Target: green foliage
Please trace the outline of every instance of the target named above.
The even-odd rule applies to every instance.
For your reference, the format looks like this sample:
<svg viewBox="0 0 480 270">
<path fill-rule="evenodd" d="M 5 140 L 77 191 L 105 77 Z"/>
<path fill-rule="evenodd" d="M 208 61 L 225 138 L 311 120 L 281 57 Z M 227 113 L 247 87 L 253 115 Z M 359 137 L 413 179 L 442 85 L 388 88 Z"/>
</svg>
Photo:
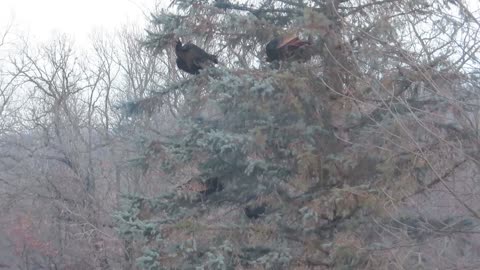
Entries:
<svg viewBox="0 0 480 270">
<path fill-rule="evenodd" d="M 254 263 L 254 264 L 263 266 L 266 269 L 281 269 L 289 265 L 290 260 L 292 259 L 289 251 L 283 251 L 281 252 L 271 252 L 257 259 Z"/>
<path fill-rule="evenodd" d="M 151 198 L 130 197 L 123 210 L 116 214 L 120 236 L 126 239 L 134 239 L 154 246 L 139 257 L 143 268 L 158 267 L 155 263 L 164 252 L 169 254 L 170 269 L 230 269 L 254 266 L 263 269 L 291 269 L 295 266 L 326 265 L 334 269 L 367 269 L 371 262 L 367 250 L 358 248 L 375 241 L 368 238 L 379 224 L 369 216 L 376 215 L 385 218 L 386 206 L 404 194 L 384 194 L 392 190 L 397 191 L 404 186 L 412 193 L 419 185 L 412 183 L 411 168 L 418 169 L 419 144 L 430 147 L 434 140 L 424 135 L 435 121 L 420 122 L 433 111 L 444 107 L 445 98 L 433 97 L 427 101 L 413 100 L 419 93 L 402 94 L 427 85 L 434 88 L 430 78 L 423 78 L 414 72 L 418 67 L 393 72 L 412 63 L 399 60 L 407 49 L 392 53 L 392 44 L 401 44 L 403 22 L 384 17 L 374 6 L 369 13 L 379 15 L 368 18 L 347 0 L 336 3 L 317 2 L 261 1 L 256 6 L 223 1 L 194 1 L 180 0 L 175 2 L 172 13 L 164 10 L 154 16 L 144 44 L 161 51 L 166 63 L 175 63 L 172 45 L 177 38 L 191 41 L 220 56 L 222 64 L 178 82 L 175 72 L 168 73 L 167 82 L 158 87 L 157 96 L 167 96 L 160 105 L 175 101 L 173 113 L 178 125 L 175 134 L 162 139 L 162 157 L 155 168 L 161 168 L 164 178 L 158 180 L 175 186 L 175 192 Z M 287 29 L 301 29 L 308 34 L 319 55 L 307 63 L 275 63 L 270 66 L 264 63 L 264 46 L 275 34 L 293 32 Z M 269 210 L 260 218 L 245 225 L 244 206 L 254 203 L 265 204 Z M 138 218 L 144 207 L 158 211 L 145 218 Z M 347 17 L 357 29 L 346 29 L 343 24 Z M 165 237 L 171 245 L 158 241 L 152 244 L 149 239 Z M 141 106 L 133 106 L 129 111 L 141 111 Z M 146 154 L 135 163 L 146 163 Z M 383 2 L 375 5 L 391 5 Z"/>
<path fill-rule="evenodd" d="M 159 232 L 157 231 L 158 227 L 156 223 L 140 220 L 138 216 L 145 204 L 150 201 L 140 196 L 128 195 L 124 196 L 123 211 L 118 211 L 112 215 L 117 220 L 117 231 L 123 238 L 131 240 L 132 239 L 151 239 L 156 237 Z"/>
<path fill-rule="evenodd" d="M 160 264 L 157 260 L 159 255 L 157 251 L 147 248 L 146 247 L 143 251 L 143 255 L 135 260 L 137 265 L 140 269 L 149 270 L 157 270 L 161 269 Z"/>
</svg>

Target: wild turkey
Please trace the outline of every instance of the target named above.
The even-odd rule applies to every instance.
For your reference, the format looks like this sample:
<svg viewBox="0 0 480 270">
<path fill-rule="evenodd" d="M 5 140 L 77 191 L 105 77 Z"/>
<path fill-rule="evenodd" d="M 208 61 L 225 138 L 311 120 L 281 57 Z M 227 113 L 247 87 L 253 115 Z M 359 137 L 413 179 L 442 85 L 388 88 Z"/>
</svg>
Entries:
<svg viewBox="0 0 480 270">
<path fill-rule="evenodd" d="M 175 50 L 177 57 L 176 63 L 178 68 L 188 73 L 193 74 L 199 74 L 199 70 L 207 67 L 213 63 L 218 64 L 217 56 L 209 54 L 202 49 L 192 43 L 188 43 L 182 46 L 182 41 L 178 40 L 175 47 Z"/>
<path fill-rule="evenodd" d="M 310 56 L 307 50 L 312 43 L 308 41 L 302 41 L 296 35 L 291 35 L 287 36 L 278 37 L 270 41 L 266 46 L 267 61 L 272 62 L 276 60 L 283 60 L 281 61 L 290 60 L 308 60 Z"/>
<path fill-rule="evenodd" d="M 213 193 L 222 191 L 224 188 L 224 186 L 217 177 L 212 177 L 214 178 L 210 178 L 205 181 L 204 184 L 205 189 L 200 191 L 200 194 L 207 196 L 213 194 Z"/>
<path fill-rule="evenodd" d="M 181 58 L 177 58 L 176 61 L 177 67 L 182 70 L 188 73 L 193 74 L 199 74 L 199 72 L 200 68 L 195 66 L 189 67 Z"/>
<path fill-rule="evenodd" d="M 244 212 L 246 216 L 250 219 L 257 219 L 262 216 L 263 216 L 266 210 L 265 204 L 261 204 L 263 205 L 255 206 L 248 206 L 244 208 Z"/>
</svg>

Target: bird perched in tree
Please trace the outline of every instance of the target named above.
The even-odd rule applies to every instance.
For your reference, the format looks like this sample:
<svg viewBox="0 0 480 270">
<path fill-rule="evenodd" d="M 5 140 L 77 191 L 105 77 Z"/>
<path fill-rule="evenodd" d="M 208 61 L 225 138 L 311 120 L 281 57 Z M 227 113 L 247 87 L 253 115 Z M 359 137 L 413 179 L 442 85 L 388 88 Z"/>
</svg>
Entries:
<svg viewBox="0 0 480 270">
<path fill-rule="evenodd" d="M 261 204 L 263 205 L 255 206 L 248 206 L 244 208 L 244 212 L 246 216 L 250 219 L 257 219 L 263 215 L 265 215 L 264 214 L 266 210 L 265 204 Z"/>
<path fill-rule="evenodd" d="M 307 60 L 310 56 L 306 49 L 312 45 L 310 41 L 304 41 L 300 40 L 297 36 L 293 35 L 283 36 L 275 38 L 269 42 L 266 46 L 267 61 L 272 62 L 276 60 L 287 60 L 291 59 L 296 60 L 301 60 L 299 59 Z"/>
<path fill-rule="evenodd" d="M 178 40 L 175 47 L 175 50 L 177 58 L 176 63 L 178 68 L 188 73 L 193 74 L 199 74 L 199 70 L 207 67 L 213 63 L 218 64 L 217 56 L 209 54 L 202 49 L 192 43 L 188 43 L 182 46 L 182 41 Z"/>
<path fill-rule="evenodd" d="M 188 73 L 193 74 L 199 74 L 199 70 L 201 69 L 195 66 L 189 67 L 181 58 L 177 58 L 176 61 L 177 67 L 182 70 Z"/>
<path fill-rule="evenodd" d="M 205 184 L 205 189 L 200 191 L 200 194 L 207 196 L 213 194 L 213 193 L 222 191 L 224 188 L 223 184 L 221 183 L 217 177 L 212 177 L 214 178 L 207 179 L 204 184 Z"/>
</svg>

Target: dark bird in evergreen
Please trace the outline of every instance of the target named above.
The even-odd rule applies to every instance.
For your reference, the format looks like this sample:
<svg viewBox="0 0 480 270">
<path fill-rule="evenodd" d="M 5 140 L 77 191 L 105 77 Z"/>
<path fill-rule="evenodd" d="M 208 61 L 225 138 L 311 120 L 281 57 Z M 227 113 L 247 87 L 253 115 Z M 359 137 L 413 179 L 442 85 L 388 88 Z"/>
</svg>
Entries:
<svg viewBox="0 0 480 270">
<path fill-rule="evenodd" d="M 197 66 L 189 67 L 181 58 L 177 58 L 176 61 L 177 67 L 182 70 L 188 73 L 193 74 L 199 74 L 199 72 L 200 68 L 196 67 Z"/>
<path fill-rule="evenodd" d="M 308 47 L 312 45 L 310 41 L 304 41 L 300 40 L 297 36 L 293 35 L 285 36 L 278 37 L 270 41 L 266 46 L 267 61 L 272 62 L 276 60 L 291 60 L 289 59 L 299 60 L 301 59 L 308 60 L 309 56 L 306 50 Z"/>
<path fill-rule="evenodd" d="M 206 196 L 213 194 L 213 193 L 222 191 L 224 188 L 223 184 L 221 183 L 217 177 L 212 178 L 208 179 L 207 179 L 204 184 L 205 184 L 205 189 L 199 192 L 203 195 Z"/>
<path fill-rule="evenodd" d="M 248 206 L 244 208 L 245 215 L 250 219 L 256 219 L 260 217 L 265 213 L 266 209 L 265 205 L 262 205 L 258 206 Z"/>
<path fill-rule="evenodd" d="M 176 63 L 178 68 L 188 73 L 193 74 L 199 74 L 199 70 L 207 67 L 210 65 L 218 63 L 217 56 L 209 54 L 199 47 L 191 43 L 188 43 L 182 46 L 182 41 L 178 40 L 175 47 L 175 50 L 177 58 Z"/>
</svg>

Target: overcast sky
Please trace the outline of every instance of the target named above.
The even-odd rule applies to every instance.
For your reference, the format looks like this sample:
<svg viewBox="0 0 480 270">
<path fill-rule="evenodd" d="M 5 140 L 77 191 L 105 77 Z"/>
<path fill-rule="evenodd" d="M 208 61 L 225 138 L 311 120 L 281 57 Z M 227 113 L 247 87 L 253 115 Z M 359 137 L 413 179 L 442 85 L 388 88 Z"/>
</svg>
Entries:
<svg viewBox="0 0 480 270">
<path fill-rule="evenodd" d="M 154 6 L 155 0 L 0 0 L 0 30 L 5 28 L 8 23 L 13 20 L 13 33 L 28 34 L 29 40 L 46 41 L 56 33 L 65 33 L 73 37 L 76 43 L 88 43 L 89 35 L 94 30 L 105 30 L 109 31 L 121 27 L 123 24 L 132 23 L 143 25 L 146 23 L 145 15 L 152 11 Z"/>
</svg>

